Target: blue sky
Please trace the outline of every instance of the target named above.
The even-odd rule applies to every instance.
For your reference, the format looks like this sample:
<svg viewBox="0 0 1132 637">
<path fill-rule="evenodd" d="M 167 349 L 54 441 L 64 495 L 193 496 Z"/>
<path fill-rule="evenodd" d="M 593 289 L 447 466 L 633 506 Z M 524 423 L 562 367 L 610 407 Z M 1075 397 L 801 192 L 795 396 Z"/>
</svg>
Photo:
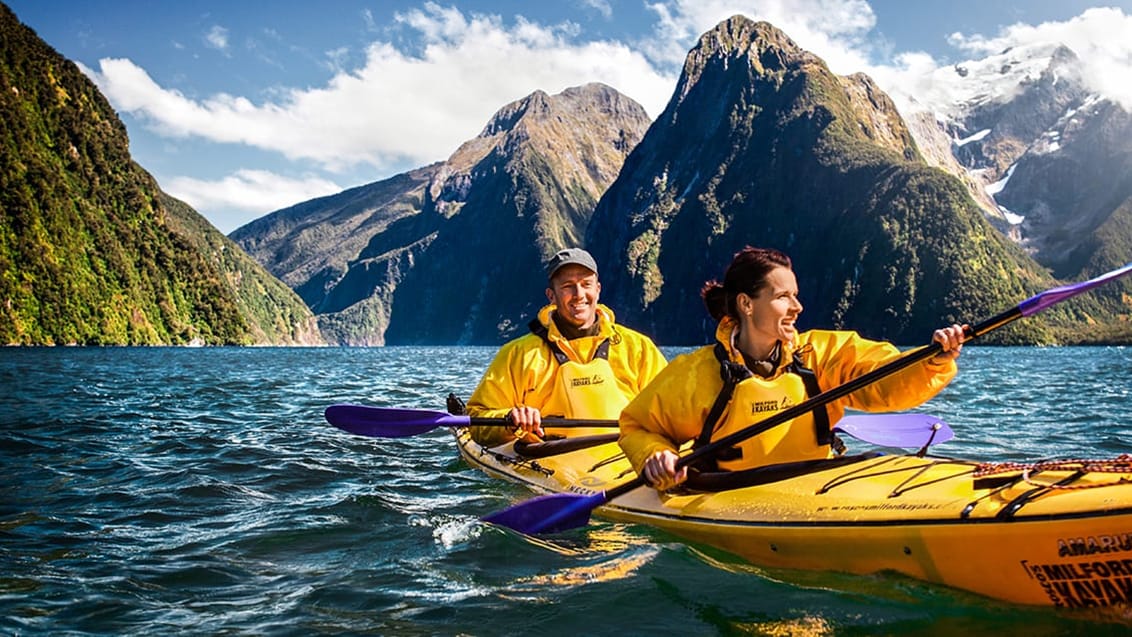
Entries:
<svg viewBox="0 0 1132 637">
<path fill-rule="evenodd" d="M 447 158 L 464 141 L 478 134 L 492 114 L 504 105 L 540 89 L 550 93 L 592 81 L 604 82 L 639 101 L 653 117 L 663 108 L 674 87 L 684 55 L 702 33 L 736 12 L 777 25 L 801 46 L 823 57 L 836 73 L 867 72 L 902 105 L 907 97 L 935 106 L 952 98 L 949 86 L 931 80 L 934 72 L 1014 46 L 1056 40 L 1068 44 L 1090 65 L 1096 89 L 1132 105 L 1132 2 L 1080 2 L 1072 0 L 954 0 L 947 2 L 896 0 L 561 0 L 554 2 L 463 0 L 449 2 L 334 0 L 323 1 L 7 0 L 17 17 L 94 79 L 128 127 L 133 158 L 156 177 L 164 190 L 188 202 L 225 234 L 268 212 Z"/>
</svg>

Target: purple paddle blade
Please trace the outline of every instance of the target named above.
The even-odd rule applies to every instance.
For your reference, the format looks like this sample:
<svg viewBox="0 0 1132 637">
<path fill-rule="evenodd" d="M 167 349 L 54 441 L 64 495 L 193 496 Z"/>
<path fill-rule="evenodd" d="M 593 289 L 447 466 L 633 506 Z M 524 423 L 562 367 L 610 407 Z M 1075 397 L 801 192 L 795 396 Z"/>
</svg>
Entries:
<svg viewBox="0 0 1132 637">
<path fill-rule="evenodd" d="M 587 525 L 593 509 L 605 503 L 605 493 L 600 493 L 587 496 L 569 493 L 560 493 L 536 497 L 483 517 L 482 521 L 509 528 L 528 535 L 533 535 L 562 531 Z"/>
<path fill-rule="evenodd" d="M 854 414 L 844 416 L 833 428 L 835 432 L 840 432 L 862 441 L 880 446 L 906 448 L 919 448 L 929 444 L 938 444 L 954 438 L 954 433 L 947 423 L 931 415 L 912 413 L 898 413 L 896 414 Z"/>
<path fill-rule="evenodd" d="M 471 420 L 466 416 L 455 416 L 441 412 L 414 409 L 388 408 L 346 404 L 330 405 L 325 411 L 325 418 L 330 424 L 353 434 L 375 437 L 407 437 L 426 432 L 441 426 L 467 426 Z"/>
<path fill-rule="evenodd" d="M 1055 304 L 1132 272 L 1132 262 L 1120 268 L 1086 281 L 1051 289 L 1036 295 L 1020 303 L 1017 308 L 1021 311 L 1022 316 L 1027 317 L 1037 313 Z"/>
</svg>

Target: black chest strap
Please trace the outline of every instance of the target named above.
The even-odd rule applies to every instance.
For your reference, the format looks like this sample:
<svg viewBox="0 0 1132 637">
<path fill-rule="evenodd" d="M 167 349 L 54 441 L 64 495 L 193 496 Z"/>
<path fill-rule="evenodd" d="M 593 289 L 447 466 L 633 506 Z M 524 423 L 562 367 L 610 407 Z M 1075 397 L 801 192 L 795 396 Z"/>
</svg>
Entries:
<svg viewBox="0 0 1132 637">
<path fill-rule="evenodd" d="M 814 372 L 803 364 L 800 356 L 795 352 L 792 362 L 786 367 L 788 372 L 797 374 L 801 377 L 806 391 L 807 399 L 812 398 L 822 392 Z M 834 437 L 827 408 L 823 405 L 812 410 L 816 438 L 819 445 L 829 445 L 834 444 Z M 842 445 L 842 449 L 837 451 L 839 454 L 844 450 Z"/>
<path fill-rule="evenodd" d="M 722 343 L 717 342 L 713 351 L 720 364 L 720 374 L 724 384 L 706 417 L 700 434 L 693 445 L 694 450 L 710 443 L 713 434 L 725 409 L 732 397 L 736 385 L 754 374 L 745 366 L 731 361 L 725 348 Z M 823 406 L 812 411 L 818 445 L 832 445 L 839 455 L 844 451 L 844 446 L 832 433 L 828 410 Z M 815 373 L 804 365 L 799 354 L 794 352 L 792 360 L 785 368 L 785 372 L 797 374 L 802 380 L 808 399 L 822 392 Z M 742 450 L 736 446 L 716 453 L 713 457 L 702 459 L 695 467 L 702 471 L 718 470 L 717 460 L 734 460 L 742 457 Z"/>
</svg>

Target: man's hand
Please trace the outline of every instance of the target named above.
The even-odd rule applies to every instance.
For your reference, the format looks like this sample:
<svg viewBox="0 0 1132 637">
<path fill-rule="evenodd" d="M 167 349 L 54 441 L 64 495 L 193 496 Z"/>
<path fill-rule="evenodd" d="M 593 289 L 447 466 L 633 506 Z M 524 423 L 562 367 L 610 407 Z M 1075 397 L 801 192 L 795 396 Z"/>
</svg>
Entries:
<svg viewBox="0 0 1132 637">
<path fill-rule="evenodd" d="M 535 408 L 523 405 L 519 405 L 512 408 L 507 416 L 516 427 L 515 433 L 516 437 L 521 439 L 526 442 L 539 442 L 545 434 L 541 426 L 541 415 L 539 410 Z"/>
<path fill-rule="evenodd" d="M 655 453 L 646 460 L 642 472 L 642 477 L 660 491 L 665 491 L 687 480 L 687 467 L 681 467 L 678 471 L 676 466 L 679 456 L 671 450 L 663 450 Z"/>
</svg>

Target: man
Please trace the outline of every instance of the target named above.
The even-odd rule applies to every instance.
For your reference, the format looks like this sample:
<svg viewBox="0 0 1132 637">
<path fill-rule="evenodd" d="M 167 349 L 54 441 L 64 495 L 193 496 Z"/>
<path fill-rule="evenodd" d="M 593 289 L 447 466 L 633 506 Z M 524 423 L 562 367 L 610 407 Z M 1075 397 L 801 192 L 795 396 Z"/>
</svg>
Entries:
<svg viewBox="0 0 1132 637">
<path fill-rule="evenodd" d="M 572 248 L 559 251 L 548 263 L 548 303 L 530 323 L 530 332 L 503 345 L 466 405 L 471 417 L 510 418 L 515 428 L 484 426 L 472 427 L 472 438 L 487 447 L 502 444 L 522 434 L 525 441 L 534 442 L 546 434 L 541 425 L 542 416 L 617 420 L 621 410 L 666 364 L 664 356 L 648 337 L 615 323 L 613 311 L 598 302 L 601 289 L 596 262 L 586 250 Z M 578 435 L 578 429 L 560 429 L 563 434 Z"/>
</svg>

